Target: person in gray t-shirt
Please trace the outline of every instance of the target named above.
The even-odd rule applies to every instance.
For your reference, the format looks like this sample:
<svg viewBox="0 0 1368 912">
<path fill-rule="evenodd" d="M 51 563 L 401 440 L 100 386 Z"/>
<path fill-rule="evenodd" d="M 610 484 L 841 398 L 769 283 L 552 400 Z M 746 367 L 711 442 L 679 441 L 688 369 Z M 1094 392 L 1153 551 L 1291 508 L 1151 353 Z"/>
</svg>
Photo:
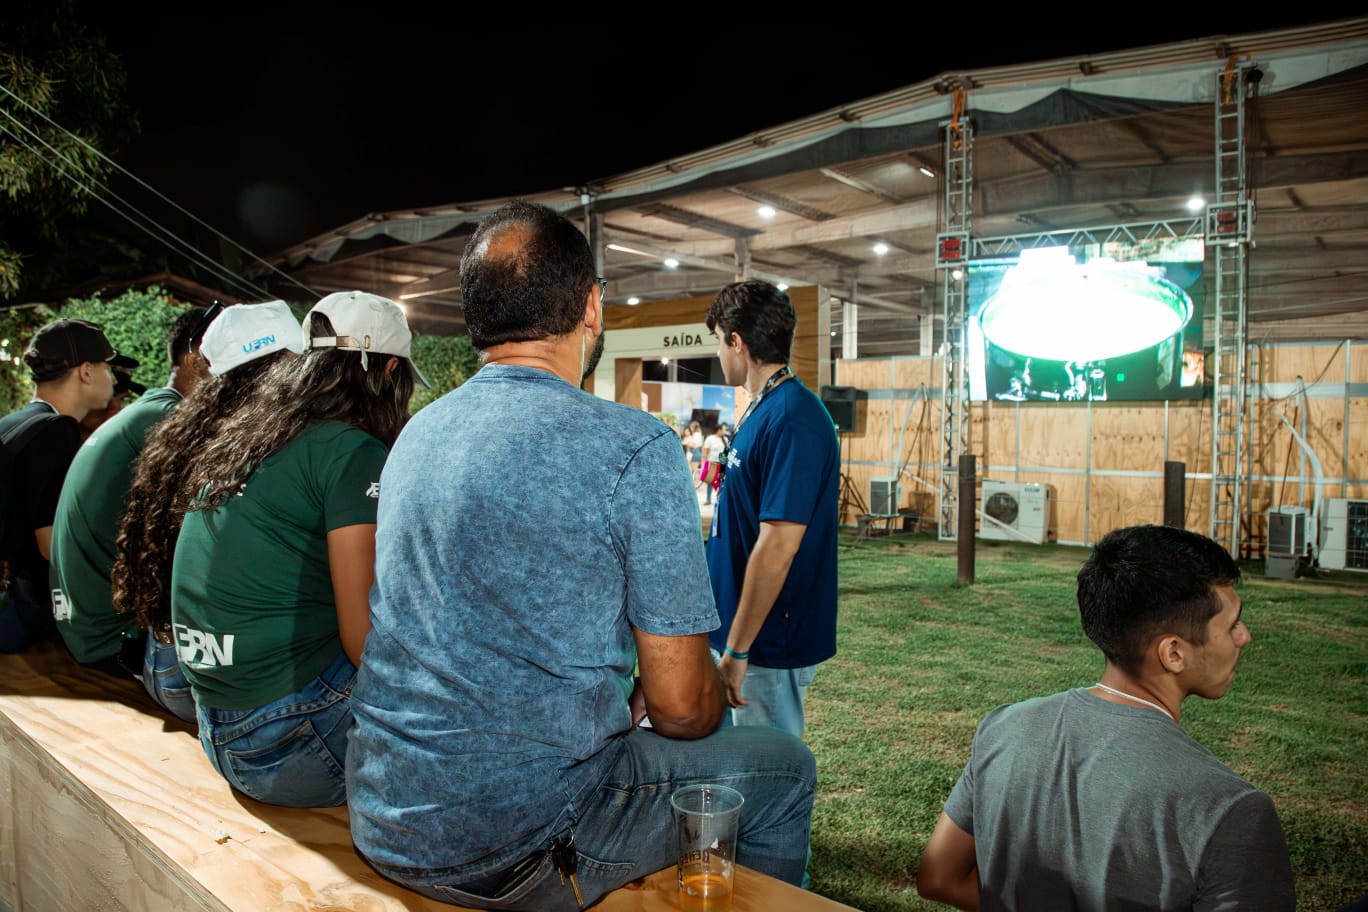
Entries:
<svg viewBox="0 0 1368 912">
<path fill-rule="evenodd" d="M 1241 650 L 1251 639 L 1235 589 L 1240 571 L 1223 547 L 1202 535 L 1164 526 L 1135 526 L 1114 531 L 1099 541 L 1077 577 L 1082 629 L 1107 658 L 1099 684 L 993 709 L 980 724 L 969 759 L 925 848 L 916 882 L 921 896 L 966 909 L 1185 910 L 1294 910 L 1295 892 L 1287 845 L 1273 802 L 1182 731 L 1178 724 L 1183 700 L 1191 694 L 1217 700 L 1230 687 Z"/>
</svg>

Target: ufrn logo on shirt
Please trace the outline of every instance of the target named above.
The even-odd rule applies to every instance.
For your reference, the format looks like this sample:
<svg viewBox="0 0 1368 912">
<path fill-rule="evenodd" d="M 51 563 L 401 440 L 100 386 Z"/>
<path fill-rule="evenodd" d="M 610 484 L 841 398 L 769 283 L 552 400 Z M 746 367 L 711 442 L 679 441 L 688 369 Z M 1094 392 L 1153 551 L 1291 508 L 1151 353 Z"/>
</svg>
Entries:
<svg viewBox="0 0 1368 912">
<path fill-rule="evenodd" d="M 180 624 L 173 624 L 178 659 L 183 663 L 192 667 L 211 667 L 233 665 L 234 634 L 226 634 L 221 637 Z"/>
</svg>

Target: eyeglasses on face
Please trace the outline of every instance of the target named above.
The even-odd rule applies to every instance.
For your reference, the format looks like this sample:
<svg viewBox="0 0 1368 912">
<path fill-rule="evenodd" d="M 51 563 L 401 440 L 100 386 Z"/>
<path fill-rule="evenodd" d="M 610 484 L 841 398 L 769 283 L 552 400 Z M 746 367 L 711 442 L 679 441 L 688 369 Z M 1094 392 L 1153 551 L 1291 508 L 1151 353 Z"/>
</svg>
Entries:
<svg viewBox="0 0 1368 912">
<path fill-rule="evenodd" d="M 605 277 L 595 277 L 595 284 L 600 288 L 600 302 L 606 297 L 606 292 L 608 281 Z"/>
</svg>

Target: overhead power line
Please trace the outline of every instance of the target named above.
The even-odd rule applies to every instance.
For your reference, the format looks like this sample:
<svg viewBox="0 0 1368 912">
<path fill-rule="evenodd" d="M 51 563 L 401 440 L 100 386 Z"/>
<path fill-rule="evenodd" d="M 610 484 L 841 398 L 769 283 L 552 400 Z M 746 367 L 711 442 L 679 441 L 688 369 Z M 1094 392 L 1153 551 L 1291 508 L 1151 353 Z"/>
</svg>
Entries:
<svg viewBox="0 0 1368 912">
<path fill-rule="evenodd" d="M 70 138 L 99 159 L 211 233 L 275 274 L 316 298 L 317 292 L 276 267 L 175 202 L 74 133 L 55 121 L 1 84 L 0 91 L 38 118 Z M 165 227 L 102 184 L 100 188 L 148 222 L 155 230 L 137 221 L 60 166 L 54 166 L 59 173 L 79 186 L 93 197 L 147 233 L 185 252 L 211 272 L 240 288 L 250 288 L 256 294 L 267 297 L 268 293 L 247 279 L 239 276 L 204 255 L 196 245 L 179 237 L 174 231 Z M 10 111 L 0 108 L 0 112 L 39 141 L 60 159 L 63 155 Z M 10 130 L 5 131 L 51 166 L 52 162 Z"/>
</svg>

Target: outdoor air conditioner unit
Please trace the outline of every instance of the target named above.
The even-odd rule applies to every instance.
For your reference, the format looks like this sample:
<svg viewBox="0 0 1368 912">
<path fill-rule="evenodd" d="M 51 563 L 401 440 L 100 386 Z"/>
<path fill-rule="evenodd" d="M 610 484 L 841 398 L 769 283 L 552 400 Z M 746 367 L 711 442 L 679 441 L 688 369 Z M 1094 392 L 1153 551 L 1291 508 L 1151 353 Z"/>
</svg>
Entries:
<svg viewBox="0 0 1368 912">
<path fill-rule="evenodd" d="M 869 515 L 883 517 L 889 517 L 898 515 L 900 495 L 897 477 L 874 477 L 869 480 Z"/>
<path fill-rule="evenodd" d="M 1322 508 L 1319 559 L 1320 568 L 1328 569 L 1368 570 L 1368 501 L 1339 498 L 1325 500 Z"/>
<path fill-rule="evenodd" d="M 1270 508 L 1266 511 L 1267 537 L 1265 560 L 1265 576 L 1279 578 L 1295 578 L 1302 566 L 1308 550 L 1307 531 L 1307 510 L 1298 504 Z"/>
<path fill-rule="evenodd" d="M 997 523 L 981 517 L 978 538 L 1039 543 L 1055 540 L 1056 534 L 1052 524 L 1052 489 L 1048 484 L 1011 482 L 985 479 L 982 486 L 981 511 Z"/>
</svg>

